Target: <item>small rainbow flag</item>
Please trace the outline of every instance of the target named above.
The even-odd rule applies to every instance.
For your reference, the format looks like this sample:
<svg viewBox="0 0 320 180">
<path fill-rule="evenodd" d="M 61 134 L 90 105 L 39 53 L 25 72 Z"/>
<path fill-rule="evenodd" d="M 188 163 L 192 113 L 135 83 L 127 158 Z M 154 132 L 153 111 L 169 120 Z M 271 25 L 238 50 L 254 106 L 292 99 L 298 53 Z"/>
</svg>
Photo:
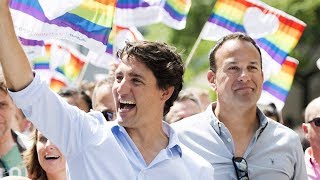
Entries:
<svg viewBox="0 0 320 180">
<path fill-rule="evenodd" d="M 294 77 L 299 61 L 293 58 L 288 56 L 282 65 L 282 66 L 279 72 L 275 74 L 271 75 L 271 76 L 263 85 L 263 89 L 261 97 L 258 103 L 264 104 L 268 104 L 272 102 L 276 105 L 277 109 L 280 110 L 283 108 L 288 94 L 291 88 L 294 78 Z"/>
<path fill-rule="evenodd" d="M 135 26 L 143 26 L 161 22 L 172 28 L 179 30 L 185 28 L 187 15 L 190 9 L 191 5 L 191 0 L 118 0 L 117 5 L 115 18 L 114 23 L 120 26 L 126 27 Z"/>
<path fill-rule="evenodd" d="M 58 73 L 56 73 L 53 75 L 52 76 L 50 80 L 50 88 L 55 92 L 59 92 L 59 91 L 62 87 L 66 87 L 68 85 L 67 81 L 64 76 Z"/>
<path fill-rule="evenodd" d="M 278 71 L 281 67 L 281 65 L 285 60 L 288 54 L 297 44 L 305 28 L 306 24 L 298 19 L 268 5 L 260 1 L 250 0 L 217 0 L 217 1 L 207 22 L 201 34 L 203 39 L 216 41 L 226 35 L 235 32 L 241 32 L 246 33 L 256 40 L 257 44 L 262 48 L 264 71 L 267 80 L 270 76 L 270 75 Z"/>
<path fill-rule="evenodd" d="M 54 19 L 50 20 L 47 18 L 38 0 L 11 0 L 10 3 L 11 12 L 17 35 L 26 39 L 42 40 L 53 39 L 65 39 L 82 45 L 90 49 L 97 51 L 104 52 L 107 44 L 109 34 L 111 30 L 115 10 L 116 0 L 83 0 L 80 5 L 73 9 Z"/>
<path fill-rule="evenodd" d="M 76 55 L 70 54 L 70 58 L 69 62 L 63 65 L 56 68 L 56 72 L 57 71 L 65 75 L 70 81 L 75 82 L 75 81 L 78 77 L 79 76 L 81 71 L 85 64 L 86 63 L 75 56 Z"/>
</svg>

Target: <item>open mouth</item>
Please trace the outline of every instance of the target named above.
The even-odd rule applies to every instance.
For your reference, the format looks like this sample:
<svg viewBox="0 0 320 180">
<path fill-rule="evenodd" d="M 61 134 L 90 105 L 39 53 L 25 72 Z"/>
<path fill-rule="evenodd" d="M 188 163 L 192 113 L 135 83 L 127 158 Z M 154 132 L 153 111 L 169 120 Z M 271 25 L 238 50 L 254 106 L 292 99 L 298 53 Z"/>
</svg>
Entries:
<svg viewBox="0 0 320 180">
<path fill-rule="evenodd" d="M 120 110 L 129 110 L 135 107 L 136 106 L 135 102 L 131 101 L 120 101 L 119 106 L 120 104 Z"/>
<path fill-rule="evenodd" d="M 57 155 L 46 155 L 45 158 L 47 160 L 55 160 L 61 157 Z"/>
</svg>

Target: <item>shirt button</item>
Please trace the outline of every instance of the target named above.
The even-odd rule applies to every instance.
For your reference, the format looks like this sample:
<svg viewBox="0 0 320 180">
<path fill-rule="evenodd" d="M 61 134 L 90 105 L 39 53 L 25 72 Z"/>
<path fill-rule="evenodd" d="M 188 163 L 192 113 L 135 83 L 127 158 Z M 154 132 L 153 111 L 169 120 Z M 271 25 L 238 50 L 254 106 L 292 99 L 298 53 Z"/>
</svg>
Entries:
<svg viewBox="0 0 320 180">
<path fill-rule="evenodd" d="M 223 126 L 219 123 L 218 122 L 218 127 L 222 128 L 221 127 Z"/>
<path fill-rule="evenodd" d="M 228 142 L 230 143 L 231 142 L 231 138 L 228 138 L 227 141 Z"/>
</svg>

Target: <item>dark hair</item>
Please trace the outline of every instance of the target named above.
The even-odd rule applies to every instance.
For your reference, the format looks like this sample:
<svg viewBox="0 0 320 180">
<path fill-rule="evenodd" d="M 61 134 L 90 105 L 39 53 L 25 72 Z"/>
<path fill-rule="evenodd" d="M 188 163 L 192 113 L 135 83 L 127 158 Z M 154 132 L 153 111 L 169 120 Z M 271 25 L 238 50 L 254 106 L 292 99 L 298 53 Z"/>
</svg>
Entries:
<svg viewBox="0 0 320 180">
<path fill-rule="evenodd" d="M 225 36 L 218 41 L 212 49 L 209 55 L 210 67 L 210 69 L 214 72 L 216 72 L 216 60 L 215 56 L 218 49 L 220 49 L 223 44 L 227 41 L 229 40 L 233 40 L 237 39 L 238 40 L 250 42 L 257 50 L 259 52 L 261 65 L 261 70 L 262 68 L 262 57 L 260 49 L 256 43 L 251 37 L 247 35 L 242 33 L 237 32 Z"/>
<path fill-rule="evenodd" d="M 44 170 L 41 166 L 38 159 L 37 148 L 36 144 L 37 144 L 38 135 L 38 131 L 37 129 L 33 131 L 32 136 L 33 140 L 33 144 L 31 148 L 27 149 L 24 153 L 23 158 L 24 158 L 24 162 L 28 171 L 29 177 L 33 180 L 41 179 L 46 180 L 47 180 L 47 176 L 45 171 Z"/>
<path fill-rule="evenodd" d="M 61 97 L 71 97 L 78 98 L 78 97 L 86 102 L 86 104 L 88 108 L 88 110 L 92 109 L 92 101 L 89 95 L 86 94 L 85 91 L 76 89 L 77 88 L 68 87 L 64 87 L 60 89 L 58 93 Z"/>
<path fill-rule="evenodd" d="M 164 90 L 172 86 L 174 87 L 174 91 L 171 97 L 166 101 L 164 109 L 164 116 L 167 114 L 177 97 L 183 85 L 183 78 L 184 68 L 182 60 L 179 54 L 177 53 L 175 48 L 171 47 L 164 43 L 144 41 L 137 41 L 135 42 L 126 42 L 126 46 L 122 49 L 117 52 L 117 56 L 122 60 L 126 55 L 129 59 L 130 56 L 137 58 L 136 59 L 140 62 L 146 65 L 153 73 L 156 78 L 158 87 Z"/>
<path fill-rule="evenodd" d="M 268 117 L 275 120 L 276 121 L 280 123 L 284 123 L 282 122 L 282 118 L 276 107 L 274 103 L 270 103 L 267 105 L 258 105 L 259 109 Z"/>
</svg>

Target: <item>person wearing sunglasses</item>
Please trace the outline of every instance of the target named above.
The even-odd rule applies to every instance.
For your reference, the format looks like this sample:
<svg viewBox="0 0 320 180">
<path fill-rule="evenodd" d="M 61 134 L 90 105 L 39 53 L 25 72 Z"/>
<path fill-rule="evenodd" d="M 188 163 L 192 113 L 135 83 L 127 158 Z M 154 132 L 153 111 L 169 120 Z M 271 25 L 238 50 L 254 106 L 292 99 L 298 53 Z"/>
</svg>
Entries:
<svg viewBox="0 0 320 180">
<path fill-rule="evenodd" d="M 304 132 L 306 137 L 310 143 L 310 147 L 308 147 L 305 151 L 305 161 L 307 170 L 308 178 L 310 180 L 316 180 L 320 179 L 320 97 L 318 97 L 311 101 L 307 106 L 305 110 L 305 123 L 302 124 L 302 128 Z"/>
<path fill-rule="evenodd" d="M 211 86 L 217 95 L 217 100 L 208 106 L 205 111 L 185 119 L 173 124 L 179 135 L 179 139 L 187 146 L 210 162 L 214 169 L 216 179 L 243 180 L 254 179 L 290 180 L 288 179 L 302 180 L 306 179 L 306 171 L 302 147 L 298 136 L 294 131 L 275 121 L 265 116 L 261 110 L 257 107 L 257 103 L 261 95 L 264 77 L 262 69 L 262 59 L 261 52 L 255 41 L 247 35 L 242 33 L 234 33 L 224 37 L 218 41 L 211 51 L 209 56 L 210 64 L 210 69 L 207 74 L 207 78 Z"/>
<path fill-rule="evenodd" d="M 44 136 L 51 140 L 59 149 L 66 159 L 68 166 L 67 176 L 71 179 L 118 180 L 144 179 L 149 180 L 213 180 L 214 172 L 210 164 L 198 155 L 180 143 L 179 138 L 171 126 L 163 121 L 163 117 L 167 114 L 182 88 L 183 82 L 184 67 L 181 56 L 177 53 L 176 49 L 164 43 L 147 41 L 126 42 L 125 48 L 118 51 L 120 63 L 115 73 L 115 80 L 112 90 L 116 109 L 117 117 L 116 121 L 106 122 L 101 112 L 94 111 L 87 113 L 67 103 L 49 88 L 45 81 L 41 81 L 39 74 L 33 73 L 28 60 L 16 37 L 13 24 L 8 5 L 10 0 L 0 0 L 0 59 L 5 76 L 8 83 L 9 92 L 18 107 L 22 109 L 26 116 Z"/>
<path fill-rule="evenodd" d="M 107 121 L 110 121 L 115 120 L 116 117 L 114 99 L 113 101 L 112 87 L 114 80 L 114 75 L 110 74 L 107 75 L 109 76 L 105 79 L 100 81 L 96 84 L 92 94 L 92 104 L 93 110 L 98 111 L 100 111 L 104 116 Z"/>
</svg>

